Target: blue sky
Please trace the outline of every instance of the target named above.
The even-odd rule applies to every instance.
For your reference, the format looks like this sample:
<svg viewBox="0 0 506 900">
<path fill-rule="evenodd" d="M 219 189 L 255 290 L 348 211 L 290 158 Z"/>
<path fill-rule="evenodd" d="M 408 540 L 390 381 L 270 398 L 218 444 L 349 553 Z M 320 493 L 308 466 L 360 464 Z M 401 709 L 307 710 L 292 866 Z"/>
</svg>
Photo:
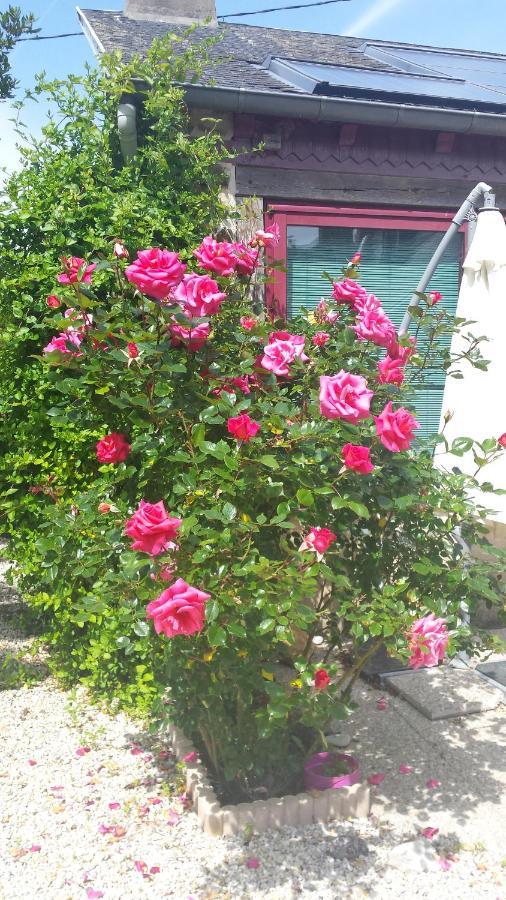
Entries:
<svg viewBox="0 0 506 900">
<path fill-rule="evenodd" d="M 487 0 L 482 5 L 473 0 L 350 0 L 330 6 L 274 13 L 231 20 L 247 24 L 388 39 L 443 46 L 506 52 L 506 31 L 505 0 Z M 81 72 L 86 61 L 92 62 L 93 58 L 85 37 L 72 37 L 63 40 L 19 43 L 12 56 L 13 69 L 23 88 L 30 87 L 37 72 L 43 69 L 52 77 Z M 73 0 L 14 0 L 24 13 L 31 11 L 38 17 L 38 25 L 45 35 L 79 30 Z M 13 115 L 8 104 L 0 105 L 0 165 L 15 165 L 14 135 L 8 120 Z M 218 15 L 304 1 L 300 0 L 217 0 Z M 84 0 L 82 5 L 100 9 L 121 9 L 123 0 Z M 39 107 L 28 112 L 23 119 L 36 130 L 44 111 Z M 2 2 L 0 8 L 4 8 L 9 4 Z"/>
</svg>

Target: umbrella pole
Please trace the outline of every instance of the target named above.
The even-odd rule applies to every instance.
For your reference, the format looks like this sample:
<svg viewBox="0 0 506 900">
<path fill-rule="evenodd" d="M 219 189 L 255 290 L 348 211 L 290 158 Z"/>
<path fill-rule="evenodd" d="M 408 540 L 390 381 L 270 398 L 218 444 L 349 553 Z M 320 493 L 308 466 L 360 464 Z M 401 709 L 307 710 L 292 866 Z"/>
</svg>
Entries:
<svg viewBox="0 0 506 900">
<path fill-rule="evenodd" d="M 424 293 L 448 245 L 471 211 L 475 209 L 483 197 L 484 207 L 495 207 L 495 196 L 492 192 L 492 187 L 481 181 L 470 193 L 453 218 L 451 223 L 431 259 L 411 297 L 410 303 L 407 309 L 398 332 L 400 337 L 407 335 L 412 319 L 410 309 L 419 305 L 420 299 L 418 293 Z"/>
</svg>

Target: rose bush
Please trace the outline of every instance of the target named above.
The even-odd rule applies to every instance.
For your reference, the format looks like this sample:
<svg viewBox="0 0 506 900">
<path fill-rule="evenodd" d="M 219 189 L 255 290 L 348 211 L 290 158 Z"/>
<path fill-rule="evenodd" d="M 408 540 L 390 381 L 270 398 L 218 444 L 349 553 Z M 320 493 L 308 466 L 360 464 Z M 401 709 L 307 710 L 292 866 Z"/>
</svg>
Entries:
<svg viewBox="0 0 506 900">
<path fill-rule="evenodd" d="M 206 237 L 183 266 L 174 251 L 159 247 L 139 248 L 135 278 L 129 260 L 113 252 L 101 262 L 100 277 L 114 273 L 107 290 L 76 280 L 59 293 L 62 304 L 73 309 L 80 336 L 78 356 L 56 343 L 39 355 L 53 385 L 67 383 L 70 389 L 53 411 L 60 422 L 72 421 L 88 436 L 90 422 L 100 420 L 100 457 L 92 439 L 82 451 L 96 467 L 90 489 L 59 498 L 46 511 L 35 543 L 44 565 L 26 569 L 22 580 L 34 607 L 47 610 L 55 626 L 48 636 L 68 678 L 80 679 L 127 702 L 156 699 L 157 716 L 173 718 L 197 744 L 225 788 L 252 797 L 257 789 L 289 790 L 307 752 L 322 745 L 327 721 L 347 715 L 352 685 L 367 657 L 381 645 L 417 666 L 440 661 L 447 648 L 470 647 L 475 638 L 460 621 L 460 604 L 500 599 L 499 565 L 470 562 L 460 539 L 483 541 L 485 512 L 466 499 L 475 482 L 457 473 L 446 476 L 432 467 L 433 446 L 415 445 L 417 420 L 409 407 L 428 361 L 454 365 L 438 353 L 437 336 L 453 327 L 443 310 L 434 312 L 429 299 L 417 311 L 416 334 L 422 353 L 410 338 L 398 339 L 377 298 L 364 297 L 350 263 L 332 288 L 333 298 L 288 323 L 274 322 L 268 314 L 252 315 L 248 297 L 251 271 L 277 234 L 267 231 L 252 236 L 248 257 L 235 242 Z M 384 379 L 380 362 L 387 357 L 401 360 L 404 381 Z M 56 334 L 69 323 L 56 309 L 48 320 Z M 495 439 L 482 458 L 504 450 Z M 325 321 L 327 341 L 313 341 Z"/>
</svg>

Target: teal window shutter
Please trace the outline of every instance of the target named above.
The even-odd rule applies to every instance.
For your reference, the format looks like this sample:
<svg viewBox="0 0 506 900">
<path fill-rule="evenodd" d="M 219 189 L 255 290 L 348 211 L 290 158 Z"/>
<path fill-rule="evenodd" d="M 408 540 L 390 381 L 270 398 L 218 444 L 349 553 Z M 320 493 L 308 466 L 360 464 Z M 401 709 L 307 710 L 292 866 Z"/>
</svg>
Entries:
<svg viewBox="0 0 506 900">
<path fill-rule="evenodd" d="M 337 278 L 343 265 L 358 249 L 362 254 L 359 278 L 366 288 L 380 298 L 386 311 L 396 325 L 400 325 L 411 295 L 441 239 L 443 232 L 414 229 L 362 228 L 303 225 L 287 225 L 287 307 L 289 316 L 297 315 L 301 308 L 313 309 L 322 297 L 330 297 L 330 285 L 322 276 L 323 270 Z M 448 247 L 428 288 L 440 291 L 443 295 L 442 305 L 451 314 L 455 313 L 458 297 L 462 251 L 462 234 L 457 234 Z M 418 434 L 422 438 L 438 432 L 444 388 L 444 372 L 428 372 L 425 385 L 417 391 L 413 401 L 421 428 Z"/>
</svg>

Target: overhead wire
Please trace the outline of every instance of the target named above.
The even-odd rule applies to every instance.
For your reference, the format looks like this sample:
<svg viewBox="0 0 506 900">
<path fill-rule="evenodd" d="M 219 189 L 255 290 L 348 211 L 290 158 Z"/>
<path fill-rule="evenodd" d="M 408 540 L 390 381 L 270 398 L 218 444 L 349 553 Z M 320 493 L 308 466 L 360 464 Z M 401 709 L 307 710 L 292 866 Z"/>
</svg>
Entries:
<svg viewBox="0 0 506 900">
<path fill-rule="evenodd" d="M 302 4 L 297 4 L 258 10 L 243 12 L 225 14 L 217 16 L 218 20 L 222 20 L 228 18 L 232 18 L 257 15 L 281 11 L 323 6 L 343 2 L 351 2 L 351 0 L 316 0 L 313 2 Z"/>
</svg>

